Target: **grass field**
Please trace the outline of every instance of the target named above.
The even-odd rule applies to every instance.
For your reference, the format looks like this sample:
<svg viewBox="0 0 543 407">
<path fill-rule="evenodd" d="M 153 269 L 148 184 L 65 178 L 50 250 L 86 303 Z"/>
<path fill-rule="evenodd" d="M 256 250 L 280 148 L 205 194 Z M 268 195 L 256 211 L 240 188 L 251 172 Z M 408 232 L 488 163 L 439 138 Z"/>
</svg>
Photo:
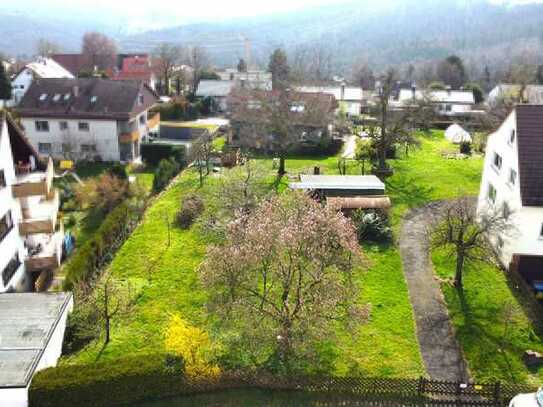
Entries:
<svg viewBox="0 0 543 407">
<path fill-rule="evenodd" d="M 98 358 L 110 360 L 140 351 L 160 350 L 163 345 L 163 330 L 171 312 L 179 312 L 194 324 L 206 327 L 204 308 L 206 296 L 197 279 L 197 268 L 204 257 L 207 243 L 197 229 L 183 230 L 173 226 L 169 240 L 167 219 L 171 219 L 179 208 L 181 196 L 193 190 L 206 197 L 212 194 L 216 178 L 208 178 L 203 188 L 199 190 L 196 170 L 186 170 L 174 183 L 173 187 L 163 194 L 148 210 L 142 223 L 121 249 L 111 265 L 111 272 L 118 278 L 128 280 L 135 289 L 135 303 L 129 314 L 119 316 L 114 322 L 111 342 L 101 354 L 101 343 L 92 344 L 77 354 L 63 359 L 61 363 L 91 363 Z M 369 270 L 359 275 L 364 301 L 370 304 L 372 309 L 369 321 L 360 327 L 357 336 L 339 332 L 338 356 L 333 373 L 415 377 L 424 373 L 414 329 L 413 317 L 398 250 L 395 245 L 385 247 L 366 245 L 364 249 L 370 263 Z M 483 158 L 478 157 L 462 160 L 449 160 L 442 157 L 442 152 L 451 150 L 453 146 L 444 140 L 442 132 L 421 136 L 421 146 L 406 157 L 391 161 L 396 172 L 387 182 L 387 190 L 393 201 L 393 222 L 397 230 L 401 215 L 409 208 L 421 205 L 432 200 L 450 198 L 461 195 L 478 193 Z M 300 172 L 311 173 L 314 166 L 320 166 L 324 174 L 338 174 L 337 157 L 291 157 L 285 164 L 291 180 Z M 259 164 L 273 173 L 271 159 L 260 159 Z M 360 167 L 355 163 L 349 163 L 348 174 L 360 173 Z M 282 181 L 281 189 L 287 186 L 289 180 L 286 176 Z M 150 278 L 146 270 L 151 267 L 154 271 Z"/>
</svg>

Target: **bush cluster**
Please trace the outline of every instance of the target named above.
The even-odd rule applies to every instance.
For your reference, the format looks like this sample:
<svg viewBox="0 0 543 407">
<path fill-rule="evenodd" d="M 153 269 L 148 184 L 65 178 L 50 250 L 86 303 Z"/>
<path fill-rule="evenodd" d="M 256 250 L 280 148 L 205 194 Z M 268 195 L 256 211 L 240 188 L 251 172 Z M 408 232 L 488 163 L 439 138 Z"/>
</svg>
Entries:
<svg viewBox="0 0 543 407">
<path fill-rule="evenodd" d="M 188 229 L 194 222 L 204 211 L 204 203 L 201 197 L 195 194 L 189 194 L 184 197 L 181 204 L 181 208 L 178 212 L 176 218 L 179 226 L 184 229 Z"/>
<path fill-rule="evenodd" d="M 167 159 L 172 159 L 181 167 L 185 165 L 186 157 L 186 151 L 184 146 L 180 145 L 171 145 L 151 143 L 145 143 L 141 145 L 141 153 L 143 161 L 150 166 L 157 166 L 161 160 Z"/>
<path fill-rule="evenodd" d="M 159 164 L 154 173 L 153 184 L 153 192 L 158 193 L 166 188 L 170 181 L 177 175 L 181 168 L 181 167 L 174 159 L 170 158 L 171 159 L 164 159 L 159 162 Z"/>
<path fill-rule="evenodd" d="M 468 155 L 471 155 L 472 149 L 472 147 L 470 142 L 461 142 L 459 146 L 459 149 L 460 153 Z"/>
<path fill-rule="evenodd" d="M 184 364 L 182 358 L 158 354 L 146 354 L 117 360 L 113 363 L 109 362 L 99 362 L 82 366 L 74 365 L 67 365 L 43 370 L 34 377 L 29 392 L 29 406 L 36 407 L 108 406 L 123 404 L 129 405 L 138 401 L 182 394 L 185 385 L 183 380 Z"/>
<path fill-rule="evenodd" d="M 64 289 L 71 291 L 78 283 L 87 282 L 92 278 L 97 268 L 102 261 L 105 254 L 111 249 L 113 241 L 116 240 L 128 223 L 136 214 L 136 210 L 131 208 L 127 203 L 122 203 L 109 213 L 92 238 L 87 241 L 83 246 L 78 249 L 65 266 L 65 274 Z"/>
<path fill-rule="evenodd" d="M 351 217 L 355 225 L 359 242 L 369 242 L 386 243 L 392 241 L 392 230 L 390 226 L 388 216 L 384 211 L 375 209 L 369 209 L 367 210 L 359 209 L 354 211 Z"/>
</svg>

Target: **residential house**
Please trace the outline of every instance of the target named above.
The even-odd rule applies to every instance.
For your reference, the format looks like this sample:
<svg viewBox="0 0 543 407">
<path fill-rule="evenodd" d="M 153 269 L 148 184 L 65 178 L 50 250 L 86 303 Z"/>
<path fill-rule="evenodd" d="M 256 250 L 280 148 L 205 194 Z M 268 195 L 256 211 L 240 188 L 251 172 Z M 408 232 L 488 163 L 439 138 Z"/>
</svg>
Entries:
<svg viewBox="0 0 543 407">
<path fill-rule="evenodd" d="M 362 108 L 365 104 L 363 95 L 364 93 L 360 87 L 355 87 L 347 86 L 344 82 L 337 86 L 302 86 L 297 88 L 297 91 L 309 93 L 323 93 L 333 95 L 338 102 L 339 105 L 338 110 L 343 108 L 348 116 L 356 116 L 361 114 Z"/>
<path fill-rule="evenodd" d="M 217 72 L 221 78 L 220 80 L 200 80 L 196 94 L 197 97 L 205 98 L 209 97 L 214 100 L 215 109 L 219 112 L 227 112 L 229 107 L 228 104 L 228 95 L 236 88 L 244 89 L 245 88 L 255 90 L 272 90 L 271 74 L 261 71 L 257 71 L 239 72 L 233 69 L 229 70 Z"/>
<path fill-rule="evenodd" d="M 0 267 L 0 293 L 31 291 L 44 288 L 45 282 L 60 265 L 63 233 L 57 222 L 59 203 L 59 195 L 52 185 L 54 173 L 52 159 L 42 161 L 19 127 L 7 114 L 0 119 Z"/>
<path fill-rule="evenodd" d="M 156 126 L 156 118 L 149 113 L 149 109 L 158 101 L 158 96 L 146 85 L 139 81 L 115 81 L 97 78 L 79 78 L 77 79 L 43 79 L 34 82 L 19 105 L 18 112 L 30 142 L 41 156 L 51 156 L 57 159 L 111 161 L 129 162 L 140 158 L 140 142 L 147 137 L 151 127 Z"/>
<path fill-rule="evenodd" d="M 56 366 L 62 352 L 62 346 L 68 315 L 73 310 L 73 297 L 72 293 L 53 292 L 49 293 L 27 293 L 5 294 L 0 295 L 0 338 L 0 367 L 0 404 L 4 407 L 29 407 L 29 388 L 35 374 L 44 369 Z"/>
<path fill-rule="evenodd" d="M 245 88 L 236 88 L 229 97 L 229 106 L 231 110 L 230 121 L 232 132 L 231 142 L 235 143 L 243 139 L 254 149 L 262 149 L 273 143 L 274 136 L 272 122 L 279 119 L 288 122 L 290 134 L 297 137 L 299 147 L 308 146 L 315 146 L 325 139 L 330 138 L 334 113 L 337 108 L 337 102 L 333 95 L 322 93 L 310 93 L 294 91 L 283 92 L 264 90 L 253 90 Z"/>
<path fill-rule="evenodd" d="M 504 100 L 509 100 L 512 102 L 522 102 L 532 104 L 543 104 L 543 85 L 526 85 L 523 91 L 521 85 L 517 84 L 499 84 L 490 91 L 487 99 L 487 103 L 490 107 L 494 107 Z M 522 95 L 520 95 L 521 91 L 522 89 Z"/>
<path fill-rule="evenodd" d="M 92 72 L 94 68 L 93 63 L 87 55 L 76 53 L 70 53 L 68 54 L 52 54 L 50 59 L 52 59 L 71 73 L 75 78 L 82 72 Z"/>
<path fill-rule="evenodd" d="M 12 81 L 12 101 L 11 105 L 18 105 L 32 83 L 37 79 L 52 78 L 75 78 L 72 74 L 52 59 L 40 57 L 37 60 L 28 64 L 16 74 Z"/>
<path fill-rule="evenodd" d="M 485 162 L 477 209 L 480 215 L 496 210 L 503 211 L 503 215 L 509 218 L 514 229 L 495 237 L 495 243 L 500 253 L 501 263 L 513 272 L 517 272 L 531 284 L 538 281 L 543 281 L 543 116 L 543 105 L 517 105 L 495 133 L 490 135 L 487 142 Z"/>
<path fill-rule="evenodd" d="M 342 210 L 347 213 L 357 209 L 375 209 L 388 210 L 391 206 L 390 199 L 385 194 L 385 185 L 379 178 L 374 175 L 307 175 L 301 174 L 299 182 L 290 183 L 289 188 L 294 189 L 308 191 L 316 198 L 338 207 Z"/>
<path fill-rule="evenodd" d="M 421 101 L 425 100 L 431 103 L 435 106 L 435 110 L 438 115 L 452 118 L 455 117 L 469 116 L 469 115 L 481 112 L 474 109 L 475 105 L 474 93 L 470 90 L 418 90 L 415 86 L 410 89 L 400 89 L 398 95 L 389 102 L 391 107 L 400 109 L 408 106 L 415 101 Z"/>
<path fill-rule="evenodd" d="M 120 69 L 115 69 L 111 76 L 111 80 L 137 80 L 142 81 L 154 91 L 156 91 L 157 78 L 152 68 L 150 56 L 146 54 L 138 54 L 136 55 L 123 55 L 121 59 Z"/>
</svg>

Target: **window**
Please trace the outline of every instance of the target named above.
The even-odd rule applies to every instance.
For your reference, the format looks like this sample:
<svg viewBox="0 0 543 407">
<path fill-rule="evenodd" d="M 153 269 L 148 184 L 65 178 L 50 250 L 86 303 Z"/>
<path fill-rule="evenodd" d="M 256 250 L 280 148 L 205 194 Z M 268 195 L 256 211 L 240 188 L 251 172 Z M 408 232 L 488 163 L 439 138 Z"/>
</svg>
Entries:
<svg viewBox="0 0 543 407">
<path fill-rule="evenodd" d="M 64 95 L 64 101 L 68 101 L 70 98 L 70 94 L 68 93 Z"/>
<path fill-rule="evenodd" d="M 82 144 L 81 147 L 81 152 L 85 153 L 89 153 L 96 152 L 96 145 L 94 144 Z"/>
<path fill-rule="evenodd" d="M 13 221 L 12 217 L 11 212 L 9 209 L 8 211 L 0 220 L 0 241 L 2 241 L 5 237 L 11 230 L 13 227 Z"/>
<path fill-rule="evenodd" d="M 47 121 L 35 121 L 35 125 L 36 131 L 41 132 L 49 132 L 49 122 Z"/>
<path fill-rule="evenodd" d="M 18 252 L 16 252 L 12 258 L 10 260 L 2 272 L 2 276 L 3 284 L 5 287 L 19 268 L 21 264 Z"/>
<path fill-rule="evenodd" d="M 295 102 L 290 104 L 290 110 L 291 112 L 300 113 L 304 112 L 305 108 L 305 106 L 303 102 Z"/>
<path fill-rule="evenodd" d="M 516 131 L 517 130 L 513 129 L 510 134 L 509 137 L 508 143 L 511 145 L 514 144 L 516 137 Z"/>
<path fill-rule="evenodd" d="M 39 99 L 41 101 L 45 101 L 47 99 L 47 95 L 48 94 L 45 93 L 41 94 L 41 95 Z"/>
<path fill-rule="evenodd" d="M 52 147 L 51 143 L 38 143 L 38 150 L 40 154 L 45 155 L 51 154 L 52 148 Z"/>
<path fill-rule="evenodd" d="M 97 96 L 92 96 L 90 100 L 91 103 L 93 104 L 97 102 Z"/>
<path fill-rule="evenodd" d="M 0 188 L 2 188 L 6 187 L 6 183 L 5 174 L 4 170 L 0 170 Z"/>
<path fill-rule="evenodd" d="M 55 102 L 58 102 L 60 100 L 61 96 L 61 94 L 55 94 L 53 98 L 54 103 Z"/>
<path fill-rule="evenodd" d="M 491 183 L 488 186 L 488 192 L 487 196 L 489 201 L 494 204 L 496 201 L 496 194 L 497 196 L 496 190 Z"/>
<path fill-rule="evenodd" d="M 497 170 L 501 170 L 502 164 L 502 158 L 499 154 L 495 153 L 494 152 L 493 165 Z"/>
<path fill-rule="evenodd" d="M 539 238 L 542 239 L 543 239 L 543 225 L 542 223 L 540 230 L 540 234 Z"/>
<path fill-rule="evenodd" d="M 61 131 L 63 130 L 67 130 L 68 128 L 68 123 L 65 121 L 60 121 L 59 123 L 59 127 Z"/>
<path fill-rule="evenodd" d="M 517 173 L 514 169 L 510 169 L 509 174 L 509 176 L 508 183 L 512 186 L 516 185 Z"/>
<path fill-rule="evenodd" d="M 80 122 L 79 121 L 78 126 L 79 131 L 89 131 L 89 123 L 87 122 Z"/>
<path fill-rule="evenodd" d="M 452 110 L 452 105 L 448 104 L 445 106 L 445 111 L 447 112 L 451 112 Z"/>
</svg>

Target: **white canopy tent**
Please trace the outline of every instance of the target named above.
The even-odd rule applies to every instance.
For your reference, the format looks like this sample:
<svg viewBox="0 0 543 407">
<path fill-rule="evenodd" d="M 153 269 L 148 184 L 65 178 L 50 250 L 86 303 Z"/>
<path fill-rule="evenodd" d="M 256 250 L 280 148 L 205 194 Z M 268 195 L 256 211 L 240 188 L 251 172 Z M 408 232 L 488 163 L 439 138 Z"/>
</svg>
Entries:
<svg viewBox="0 0 543 407">
<path fill-rule="evenodd" d="M 449 141 L 455 144 L 459 144 L 463 142 L 467 142 L 472 143 L 472 136 L 458 124 L 454 123 L 454 124 L 450 125 L 445 132 L 445 138 Z"/>
</svg>

